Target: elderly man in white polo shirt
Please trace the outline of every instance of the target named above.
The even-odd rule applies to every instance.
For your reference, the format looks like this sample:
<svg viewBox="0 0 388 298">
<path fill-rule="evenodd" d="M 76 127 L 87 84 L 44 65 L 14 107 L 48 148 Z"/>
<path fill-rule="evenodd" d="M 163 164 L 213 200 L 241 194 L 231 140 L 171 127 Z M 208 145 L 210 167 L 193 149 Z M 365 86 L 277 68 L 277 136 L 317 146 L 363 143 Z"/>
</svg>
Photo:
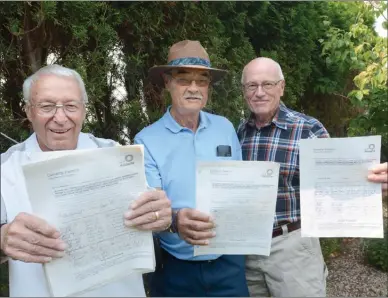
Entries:
<svg viewBox="0 0 388 298">
<path fill-rule="evenodd" d="M 46 297 L 50 295 L 42 264 L 63 256 L 66 245 L 61 239 L 59 231 L 39 217 L 33 215 L 24 183 L 21 168 L 21 164 L 29 161 L 29 152 L 34 152 L 58 150 L 79 150 L 115 146 L 119 144 L 111 140 L 97 138 L 90 134 L 81 133 L 81 128 L 85 117 L 87 98 L 84 84 L 80 76 L 76 71 L 57 65 L 51 65 L 42 68 L 24 81 L 23 92 L 26 103 L 26 112 L 34 130 L 33 134 L 25 141 L 12 147 L 1 156 L 1 251 L 2 261 L 9 260 L 10 297 L 33 296 Z M 170 202 L 163 191 L 158 190 L 144 193 L 138 198 L 136 208 L 130 210 L 128 215 L 123 216 L 123 222 L 128 222 L 140 229 L 158 231 L 163 230 L 171 224 L 171 211 Z M 127 277 L 87 292 L 82 296 L 104 297 L 135 297 L 146 296 L 141 274 L 132 274 Z"/>
</svg>

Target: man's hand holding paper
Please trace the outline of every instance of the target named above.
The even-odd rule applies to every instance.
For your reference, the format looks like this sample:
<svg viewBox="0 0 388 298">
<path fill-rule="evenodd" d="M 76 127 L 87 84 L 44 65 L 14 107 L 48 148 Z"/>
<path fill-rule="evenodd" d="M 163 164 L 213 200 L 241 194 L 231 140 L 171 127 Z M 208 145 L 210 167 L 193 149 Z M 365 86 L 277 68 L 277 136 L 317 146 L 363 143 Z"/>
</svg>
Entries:
<svg viewBox="0 0 388 298">
<path fill-rule="evenodd" d="M 215 237 L 215 233 L 213 229 L 215 225 L 213 218 L 209 215 L 203 212 L 194 209 L 188 208 L 182 208 L 178 213 L 177 218 L 177 222 L 178 230 L 180 237 L 190 244 L 195 245 L 208 245 L 211 238 Z"/>
<path fill-rule="evenodd" d="M 385 163 L 379 164 L 370 169 L 368 176 L 368 180 L 371 182 L 377 183 L 381 183 L 382 185 L 382 194 L 385 198 L 388 194 L 388 164 L 386 161 Z"/>
<path fill-rule="evenodd" d="M 1 240 L 2 249 L 7 255 L 13 259 L 31 263 L 45 263 L 49 262 L 54 258 L 59 258 L 64 256 L 64 250 L 66 249 L 66 245 L 64 241 L 60 239 L 60 234 L 58 230 L 50 225 L 44 220 L 34 215 L 26 213 L 19 213 L 12 222 L 2 227 Z"/>
<path fill-rule="evenodd" d="M 165 192 L 161 190 L 154 190 L 152 191 L 148 191 L 140 195 L 138 199 L 132 202 L 129 209 L 125 214 L 125 225 L 129 227 L 134 227 L 140 230 L 144 230 L 161 231 L 166 230 L 171 224 L 171 202 L 167 197 Z"/>
</svg>

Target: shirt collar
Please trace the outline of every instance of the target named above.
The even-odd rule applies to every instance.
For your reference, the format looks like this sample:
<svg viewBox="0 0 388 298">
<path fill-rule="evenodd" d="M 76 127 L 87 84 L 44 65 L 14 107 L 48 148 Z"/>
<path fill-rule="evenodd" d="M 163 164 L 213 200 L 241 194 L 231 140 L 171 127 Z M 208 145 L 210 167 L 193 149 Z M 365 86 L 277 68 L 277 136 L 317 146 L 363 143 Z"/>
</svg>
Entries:
<svg viewBox="0 0 388 298">
<path fill-rule="evenodd" d="M 170 130 L 171 132 L 176 133 L 180 132 L 182 130 L 187 129 L 179 124 L 172 116 L 170 112 L 171 106 L 169 106 L 164 116 L 163 115 L 163 120 L 166 128 Z M 205 112 L 201 111 L 200 110 L 199 119 L 199 126 L 197 131 L 198 131 L 203 128 L 206 128 L 209 124 L 209 119 Z"/>
<path fill-rule="evenodd" d="M 288 116 L 287 118 L 288 110 L 287 108 L 282 102 L 279 107 L 278 111 L 272 121 L 276 126 L 282 129 L 286 130 L 287 128 L 287 122 Z"/>
<path fill-rule="evenodd" d="M 275 124 L 278 128 L 286 130 L 287 128 L 287 114 L 288 114 L 287 110 L 288 110 L 284 103 L 280 103 L 278 110 L 272 120 L 271 123 Z M 251 112 L 247 120 L 245 121 L 244 126 L 247 126 L 252 128 L 256 128 L 256 124 L 254 114 Z"/>
</svg>

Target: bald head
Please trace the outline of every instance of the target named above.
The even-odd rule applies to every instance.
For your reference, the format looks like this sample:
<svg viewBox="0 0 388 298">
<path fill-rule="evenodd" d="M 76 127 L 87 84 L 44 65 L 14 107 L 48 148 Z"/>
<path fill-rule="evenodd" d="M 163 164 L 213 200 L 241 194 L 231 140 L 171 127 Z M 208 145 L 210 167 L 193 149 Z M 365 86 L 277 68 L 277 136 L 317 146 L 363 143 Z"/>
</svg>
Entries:
<svg viewBox="0 0 388 298">
<path fill-rule="evenodd" d="M 253 71 L 260 71 L 260 70 L 264 71 L 274 79 L 272 80 L 284 80 L 284 78 L 281 67 L 280 67 L 279 63 L 278 63 L 272 59 L 264 57 L 258 57 L 260 58 L 256 58 L 251 61 L 245 66 L 243 70 L 241 79 L 241 83 L 244 84 L 249 81 L 249 77 L 248 79 L 246 75 Z"/>
<path fill-rule="evenodd" d="M 255 116 L 257 125 L 262 126 L 267 124 L 265 123 L 270 123 L 278 109 L 280 104 L 280 100 L 284 93 L 285 83 L 280 65 L 275 61 L 269 58 L 260 57 L 253 60 L 244 67 L 241 80 L 243 87 L 243 92 L 245 100 L 247 103 L 250 110 Z"/>
</svg>

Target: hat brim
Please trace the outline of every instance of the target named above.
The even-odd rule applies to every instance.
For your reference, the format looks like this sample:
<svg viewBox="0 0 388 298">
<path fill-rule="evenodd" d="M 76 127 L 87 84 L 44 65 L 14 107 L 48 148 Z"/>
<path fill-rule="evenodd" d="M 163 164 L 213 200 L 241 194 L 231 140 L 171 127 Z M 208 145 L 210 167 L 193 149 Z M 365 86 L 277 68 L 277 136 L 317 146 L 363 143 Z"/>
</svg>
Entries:
<svg viewBox="0 0 388 298">
<path fill-rule="evenodd" d="M 219 81 L 224 77 L 227 72 L 227 70 L 218 69 L 214 68 L 209 68 L 204 66 L 188 65 L 173 65 L 175 66 L 167 65 L 164 65 L 160 66 L 155 66 L 150 68 L 148 73 L 148 77 L 150 82 L 163 88 L 164 86 L 164 81 L 162 75 L 164 73 L 170 70 L 175 69 L 192 69 L 205 70 L 209 71 L 209 72 L 211 76 L 211 83 L 213 84 Z"/>
</svg>

